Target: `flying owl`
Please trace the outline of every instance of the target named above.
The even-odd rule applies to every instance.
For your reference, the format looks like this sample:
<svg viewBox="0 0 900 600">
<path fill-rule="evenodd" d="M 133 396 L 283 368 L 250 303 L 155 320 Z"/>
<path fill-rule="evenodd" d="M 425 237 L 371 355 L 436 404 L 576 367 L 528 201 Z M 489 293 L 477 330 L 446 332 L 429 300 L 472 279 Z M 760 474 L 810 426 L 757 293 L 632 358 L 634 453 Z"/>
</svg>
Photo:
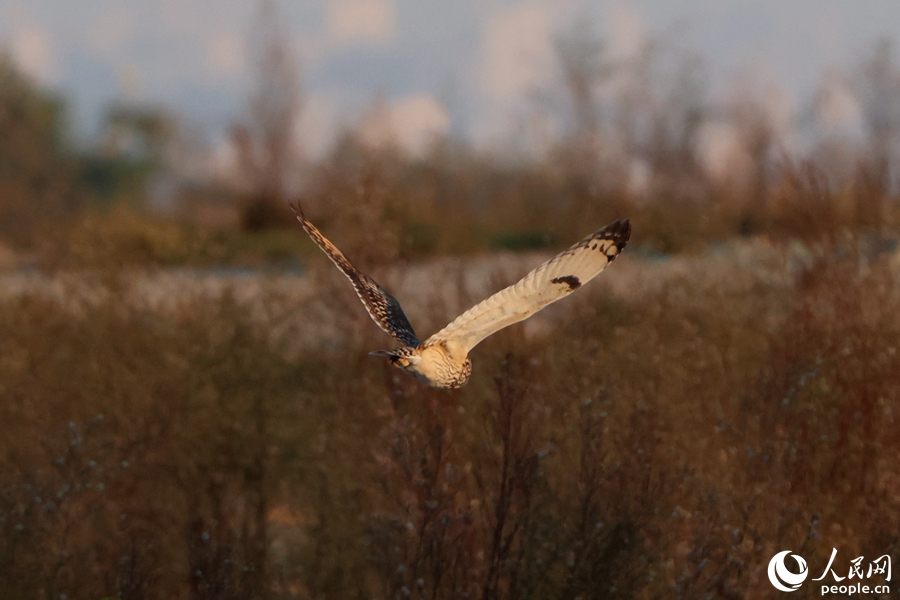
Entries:
<svg viewBox="0 0 900 600">
<path fill-rule="evenodd" d="M 529 317 L 550 304 L 568 295 L 595 277 L 621 253 L 630 237 L 631 227 L 629 220 L 617 221 L 599 230 L 536 268 L 516 283 L 498 292 L 466 311 L 441 330 L 423 342 L 419 340 L 397 300 L 372 279 L 355 268 L 338 248 L 325 238 L 317 228 L 307 220 L 298 204 L 290 206 L 306 232 L 350 281 L 369 314 L 379 327 L 402 343 L 401 347 L 369 353 L 389 358 L 392 364 L 431 386 L 444 389 L 457 388 L 466 383 L 472 373 L 472 363 L 467 355 L 479 342 L 499 330 Z"/>
</svg>

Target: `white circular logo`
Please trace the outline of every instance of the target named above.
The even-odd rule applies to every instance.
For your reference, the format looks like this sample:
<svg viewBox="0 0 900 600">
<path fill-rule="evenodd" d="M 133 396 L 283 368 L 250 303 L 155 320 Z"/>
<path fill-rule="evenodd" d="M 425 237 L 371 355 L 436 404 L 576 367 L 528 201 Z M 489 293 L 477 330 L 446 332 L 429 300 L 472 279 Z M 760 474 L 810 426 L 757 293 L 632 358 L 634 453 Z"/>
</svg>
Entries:
<svg viewBox="0 0 900 600">
<path fill-rule="evenodd" d="M 785 592 L 791 592 L 798 589 L 808 576 L 808 570 L 806 561 L 798 555 L 792 554 L 790 550 L 780 552 L 771 559 L 768 566 L 768 576 L 773 586 L 778 589 Z M 790 554 L 798 564 L 800 571 L 799 573 L 793 573 L 788 570 L 785 564 L 785 559 Z"/>
</svg>

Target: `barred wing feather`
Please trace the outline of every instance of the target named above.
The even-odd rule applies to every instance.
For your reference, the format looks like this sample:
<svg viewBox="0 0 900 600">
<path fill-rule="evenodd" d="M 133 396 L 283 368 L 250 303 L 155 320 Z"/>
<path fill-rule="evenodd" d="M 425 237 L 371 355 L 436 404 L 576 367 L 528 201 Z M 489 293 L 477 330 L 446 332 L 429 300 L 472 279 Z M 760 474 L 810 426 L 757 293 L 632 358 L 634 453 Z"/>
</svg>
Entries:
<svg viewBox="0 0 900 600">
<path fill-rule="evenodd" d="M 306 219 L 299 205 L 290 205 L 304 229 L 311 238 L 350 281 L 370 316 L 380 328 L 407 346 L 417 347 L 420 343 L 398 301 L 371 278 L 354 267 L 340 250 L 335 246 L 310 222 Z"/>
<path fill-rule="evenodd" d="M 515 284 L 500 291 L 468 310 L 426 341 L 424 347 L 445 343 L 453 353 L 462 352 L 466 354 L 481 341 L 498 330 L 525 319 L 552 303 L 566 296 L 595 277 L 621 252 L 629 238 L 631 229 L 628 219 L 608 225 L 536 268 Z"/>
</svg>

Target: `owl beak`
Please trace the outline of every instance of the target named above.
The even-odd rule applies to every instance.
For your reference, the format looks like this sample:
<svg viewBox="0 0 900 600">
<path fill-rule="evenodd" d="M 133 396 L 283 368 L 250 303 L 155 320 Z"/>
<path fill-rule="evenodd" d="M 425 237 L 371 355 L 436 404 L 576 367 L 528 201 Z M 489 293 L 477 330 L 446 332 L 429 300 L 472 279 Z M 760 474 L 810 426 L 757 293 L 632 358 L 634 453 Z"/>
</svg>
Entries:
<svg viewBox="0 0 900 600">
<path fill-rule="evenodd" d="M 389 358 L 394 366 L 401 368 L 407 368 L 412 362 L 409 358 L 398 355 L 390 351 L 383 350 L 368 353 L 371 355 Z"/>
</svg>

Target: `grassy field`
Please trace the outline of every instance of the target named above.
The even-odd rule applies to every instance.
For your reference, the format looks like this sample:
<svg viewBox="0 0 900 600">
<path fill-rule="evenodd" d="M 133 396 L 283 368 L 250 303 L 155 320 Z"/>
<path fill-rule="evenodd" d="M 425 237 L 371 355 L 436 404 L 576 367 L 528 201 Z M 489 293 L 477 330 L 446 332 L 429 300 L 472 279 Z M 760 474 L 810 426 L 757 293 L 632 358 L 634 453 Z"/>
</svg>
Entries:
<svg viewBox="0 0 900 600">
<path fill-rule="evenodd" d="M 713 99 L 695 57 L 664 45 L 608 72 L 599 45 L 560 47 L 559 107 L 540 110 L 494 152 L 454 136 L 438 138 L 422 155 L 367 141 L 362 121 L 337 137 L 325 155 L 313 159 L 297 133 L 301 89 L 288 70 L 280 83 L 263 61 L 251 68 L 262 77 L 243 114 L 214 132 L 181 120 L 175 108 L 122 101 L 108 107 L 94 141 L 82 140 L 64 91 L 45 90 L 0 49 L 0 600 L 575 599 L 772 598 L 768 562 L 779 551 L 797 552 L 817 576 L 837 549 L 833 577 L 807 582 L 792 597 L 817 597 L 860 556 L 863 571 L 879 556 L 900 559 L 900 354 L 900 237 L 898 72 L 890 44 L 883 41 L 842 80 L 832 72 L 786 124 L 755 83 Z M 431 333 L 483 297 L 605 224 L 629 217 L 635 230 L 625 252 L 601 278 L 531 319 L 490 337 L 473 351 L 474 377 L 456 392 L 426 388 L 368 353 L 394 344 L 375 327 L 340 274 L 305 236 L 286 205 L 300 199 L 308 217 L 356 263 L 399 297 L 420 334 Z M 826 113 L 830 89 L 853 101 L 857 133 L 842 133 Z M 546 117 L 560 132 L 539 145 L 526 143 Z M 235 155 L 233 166 L 219 165 L 222 148 Z M 713 154 L 707 134 L 728 143 Z"/>
<path fill-rule="evenodd" d="M 476 348 L 474 378 L 458 392 L 427 389 L 366 353 L 392 343 L 367 320 L 348 287 L 323 261 L 314 291 L 298 298 L 275 285 L 259 285 L 249 301 L 240 280 L 211 294 L 181 298 L 165 307 L 135 300 L 133 284 L 117 269 L 95 273 L 86 294 L 83 278 L 56 278 L 56 296 L 34 291 L 6 297 L 0 309 L 0 409 L 5 426 L 0 448 L 0 598 L 735 598 L 772 596 L 765 568 L 776 551 L 792 549 L 820 571 L 835 547 L 841 575 L 854 557 L 899 556 L 897 411 L 900 382 L 900 293 L 893 254 L 868 254 L 863 243 L 811 246 L 802 252 L 759 240 L 660 262 L 626 254 L 603 277 L 550 311 L 542 326 L 508 328 Z M 350 314 L 323 345 L 299 344 L 305 323 L 334 313 Z M 437 323 L 475 297 L 418 303 L 415 322 Z M 819 595 L 818 586 L 806 584 L 798 597 Z"/>
</svg>

